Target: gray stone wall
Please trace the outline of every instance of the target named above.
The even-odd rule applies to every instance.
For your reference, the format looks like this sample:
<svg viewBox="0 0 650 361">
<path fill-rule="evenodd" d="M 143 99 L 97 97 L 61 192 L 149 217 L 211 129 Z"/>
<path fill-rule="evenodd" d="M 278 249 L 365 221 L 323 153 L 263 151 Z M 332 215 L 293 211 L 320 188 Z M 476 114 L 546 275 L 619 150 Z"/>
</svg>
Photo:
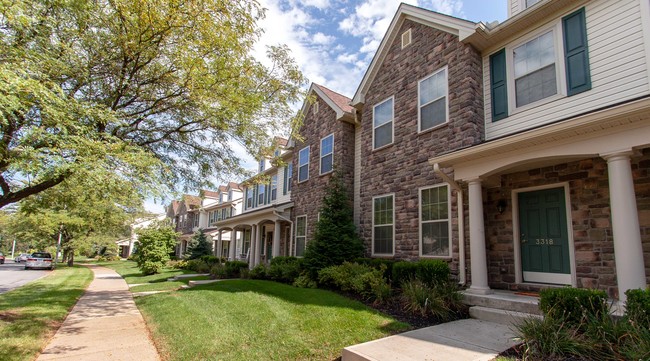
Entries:
<svg viewBox="0 0 650 361">
<path fill-rule="evenodd" d="M 365 242 L 367 255 L 371 255 L 372 225 L 372 197 L 391 193 L 395 195 L 395 259 L 417 259 L 419 255 L 419 188 L 442 182 L 427 162 L 429 158 L 480 143 L 483 138 L 483 107 L 481 57 L 475 49 L 460 42 L 456 36 L 407 20 L 402 26 L 394 43 L 389 45 L 389 50 L 365 96 L 361 125 L 361 181 L 360 200 L 361 204 L 360 233 Z M 448 123 L 432 130 L 418 133 L 418 81 L 444 67 L 448 66 L 448 89 L 449 119 Z M 372 150 L 372 138 L 373 106 L 394 95 L 394 143 L 379 150 Z M 452 192 L 452 257 L 457 261 L 458 243 L 455 192 Z M 412 43 L 402 50 L 400 35 L 410 28 L 412 32 Z M 452 269 L 457 268 L 457 264 L 452 262 Z"/>
</svg>

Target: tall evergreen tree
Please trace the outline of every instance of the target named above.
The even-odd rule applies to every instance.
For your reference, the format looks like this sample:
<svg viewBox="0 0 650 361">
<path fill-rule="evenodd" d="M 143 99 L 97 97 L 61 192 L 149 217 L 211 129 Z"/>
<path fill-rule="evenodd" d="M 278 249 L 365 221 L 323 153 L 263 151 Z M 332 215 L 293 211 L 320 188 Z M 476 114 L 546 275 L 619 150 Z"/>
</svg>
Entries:
<svg viewBox="0 0 650 361">
<path fill-rule="evenodd" d="M 189 259 L 196 259 L 202 256 L 207 255 L 212 255 L 212 242 L 208 241 L 207 237 L 202 229 L 199 229 L 194 235 L 188 245 L 186 256 Z"/>
<path fill-rule="evenodd" d="M 330 179 L 320 210 L 320 216 L 315 228 L 313 239 L 308 243 L 304 258 L 304 266 L 312 278 L 316 278 L 319 270 L 326 267 L 341 264 L 345 261 L 351 261 L 363 255 L 363 245 L 357 233 L 353 220 L 353 212 L 351 203 L 339 173 L 336 171 Z"/>
</svg>

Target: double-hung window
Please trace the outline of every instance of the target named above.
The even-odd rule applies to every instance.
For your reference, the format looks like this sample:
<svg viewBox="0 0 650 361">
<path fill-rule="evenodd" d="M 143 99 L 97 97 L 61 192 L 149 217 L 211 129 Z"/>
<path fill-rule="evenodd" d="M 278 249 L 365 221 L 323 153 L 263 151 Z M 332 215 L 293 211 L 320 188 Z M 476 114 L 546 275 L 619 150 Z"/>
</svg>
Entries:
<svg viewBox="0 0 650 361">
<path fill-rule="evenodd" d="M 270 190 L 270 200 L 272 201 L 276 200 L 277 196 L 277 184 L 278 178 L 277 174 L 276 174 L 271 177 Z"/>
<path fill-rule="evenodd" d="M 265 170 L 265 159 L 261 159 L 259 162 L 258 170 L 260 174 L 261 173 Z"/>
<path fill-rule="evenodd" d="M 304 254 L 306 245 L 307 225 L 307 216 L 297 216 L 296 219 L 296 228 L 295 257 L 302 257 Z"/>
<path fill-rule="evenodd" d="M 298 172 L 298 182 L 302 182 L 309 179 L 309 163 L 310 147 L 308 146 L 299 151 L 299 156 L 298 163 L 299 167 Z"/>
<path fill-rule="evenodd" d="M 292 164 L 290 161 L 284 169 L 284 178 L 283 195 L 289 194 L 287 193 L 291 191 L 292 173 Z"/>
<path fill-rule="evenodd" d="M 246 209 L 254 208 L 253 207 L 253 199 L 254 197 L 252 188 L 247 188 L 246 191 Z"/>
<path fill-rule="evenodd" d="M 373 149 L 377 149 L 390 144 L 393 142 L 393 126 L 394 110 L 393 108 L 394 98 L 392 97 L 373 107 Z"/>
<path fill-rule="evenodd" d="M 449 186 L 445 184 L 420 190 L 420 252 L 421 256 L 430 256 L 449 257 L 451 248 L 450 239 L 450 221 L 449 216 L 450 212 L 449 191 Z"/>
<path fill-rule="evenodd" d="M 551 30 L 513 49 L 514 83 L 515 81 L 515 99 L 516 107 L 520 107 L 540 100 L 549 97 L 558 93 L 554 32 Z"/>
<path fill-rule="evenodd" d="M 448 118 L 448 92 L 447 69 L 446 67 L 420 81 L 418 90 L 419 120 L 419 131 L 430 129 L 447 122 Z"/>
<path fill-rule="evenodd" d="M 321 139 L 320 146 L 320 175 L 331 172 L 333 169 L 333 158 L 334 136 L 335 135 L 331 134 Z"/>
<path fill-rule="evenodd" d="M 266 188 L 264 184 L 260 184 L 256 187 L 258 187 L 258 193 L 257 198 L 258 196 L 258 200 L 257 204 L 259 205 L 261 205 L 265 204 L 265 188 Z"/>
<path fill-rule="evenodd" d="M 393 255 L 394 251 L 394 195 L 387 195 L 373 198 L 373 234 L 372 255 Z"/>
</svg>

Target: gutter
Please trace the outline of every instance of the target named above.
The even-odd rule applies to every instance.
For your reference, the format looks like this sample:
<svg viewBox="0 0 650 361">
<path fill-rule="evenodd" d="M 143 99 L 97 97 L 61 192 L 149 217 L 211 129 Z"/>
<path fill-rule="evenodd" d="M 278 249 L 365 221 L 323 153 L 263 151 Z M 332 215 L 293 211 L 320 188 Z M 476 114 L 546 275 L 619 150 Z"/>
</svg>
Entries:
<svg viewBox="0 0 650 361">
<path fill-rule="evenodd" d="M 457 204 L 459 236 L 459 285 L 466 285 L 466 268 L 465 245 L 464 212 L 463 191 L 459 184 L 453 180 L 445 173 L 440 168 L 439 163 L 432 163 L 435 174 L 436 173 L 456 191 L 457 197 Z"/>
</svg>

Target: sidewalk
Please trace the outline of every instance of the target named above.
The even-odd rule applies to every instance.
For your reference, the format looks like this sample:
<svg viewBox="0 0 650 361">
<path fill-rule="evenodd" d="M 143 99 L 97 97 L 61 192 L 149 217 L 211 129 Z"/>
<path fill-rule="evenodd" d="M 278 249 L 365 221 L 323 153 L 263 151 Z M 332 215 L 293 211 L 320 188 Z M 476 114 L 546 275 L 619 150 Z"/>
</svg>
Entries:
<svg viewBox="0 0 650 361">
<path fill-rule="evenodd" d="M 58 360 L 62 359 L 81 360 L 136 360 L 140 361 L 161 360 L 150 338 L 143 319 L 133 300 L 132 296 L 124 279 L 111 269 L 93 265 L 89 265 L 95 274 L 95 278 L 69 314 L 60 328 L 37 360 Z"/>
</svg>

